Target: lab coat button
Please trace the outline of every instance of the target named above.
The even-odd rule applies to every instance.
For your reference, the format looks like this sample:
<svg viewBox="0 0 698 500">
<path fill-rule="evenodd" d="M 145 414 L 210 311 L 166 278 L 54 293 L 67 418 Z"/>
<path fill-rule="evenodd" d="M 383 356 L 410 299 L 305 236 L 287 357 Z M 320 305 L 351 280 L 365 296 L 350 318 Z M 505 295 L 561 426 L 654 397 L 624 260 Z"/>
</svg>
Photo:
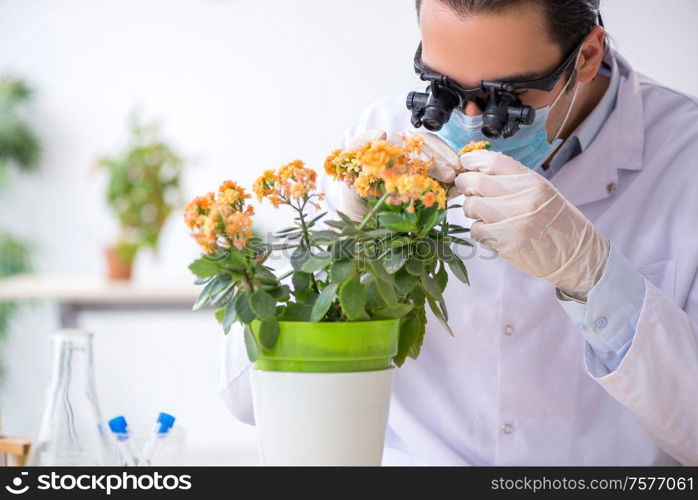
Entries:
<svg viewBox="0 0 698 500">
<path fill-rule="evenodd" d="M 617 187 L 616 183 L 610 182 L 612 183 L 607 184 L 606 189 L 608 194 L 613 194 L 615 191 Z"/>
<path fill-rule="evenodd" d="M 502 425 L 502 431 L 503 433 L 508 435 L 513 433 L 513 426 L 509 423 L 505 423 L 507 424 Z"/>
<path fill-rule="evenodd" d="M 504 334 L 507 336 L 512 336 L 515 330 L 514 326 L 510 325 L 506 325 L 504 329 Z"/>
<path fill-rule="evenodd" d="M 608 321 L 607 317 L 603 316 L 599 317 L 595 320 L 594 325 L 596 329 L 603 329 L 608 325 Z"/>
</svg>

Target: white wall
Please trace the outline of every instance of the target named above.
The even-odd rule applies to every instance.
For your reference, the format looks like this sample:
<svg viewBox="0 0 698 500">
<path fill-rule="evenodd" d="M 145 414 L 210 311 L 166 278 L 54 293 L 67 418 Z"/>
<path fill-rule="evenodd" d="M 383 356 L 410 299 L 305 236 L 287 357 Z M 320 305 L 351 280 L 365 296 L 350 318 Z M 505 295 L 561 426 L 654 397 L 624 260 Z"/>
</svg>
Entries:
<svg viewBox="0 0 698 500">
<path fill-rule="evenodd" d="M 249 184 L 259 172 L 300 156 L 316 167 L 360 110 L 377 97 L 399 91 L 414 82 L 410 61 L 419 38 L 411 0 L 253 0 L 0 0 L 0 72 L 10 70 L 29 80 L 37 91 L 31 116 L 45 147 L 41 173 L 18 178 L 12 192 L 0 195 L 0 225 L 34 241 L 39 271 L 99 277 L 103 272 L 101 252 L 114 233 L 114 225 L 103 205 L 103 175 L 91 170 L 96 158 L 120 147 L 125 138 L 125 119 L 136 105 L 165 124 L 164 133 L 192 164 L 185 178 L 186 198 L 212 189 L 225 177 Z M 98 383 L 106 416 L 121 412 L 143 418 L 168 405 L 194 434 L 224 434 L 244 440 L 254 436 L 250 428 L 233 423 L 216 396 L 216 359 L 222 335 L 210 316 L 185 314 L 130 317 L 90 314 L 82 323 L 97 333 Z M 683 91 L 698 94 L 696 63 L 698 3 L 694 0 L 605 0 L 605 21 L 619 48 L 640 70 Z M 17 434 L 32 434 L 40 408 L 50 362 L 47 337 L 55 326 L 54 310 L 47 304 L 24 309 L 2 351 L 9 378 L 4 389 L 4 431 Z M 190 280 L 186 265 L 197 253 L 177 214 L 166 227 L 158 260 L 147 254 L 137 260 L 138 280 Z M 175 368 L 179 371 L 169 385 L 160 373 Z M 277 214 L 262 208 L 260 220 L 268 223 Z"/>
</svg>

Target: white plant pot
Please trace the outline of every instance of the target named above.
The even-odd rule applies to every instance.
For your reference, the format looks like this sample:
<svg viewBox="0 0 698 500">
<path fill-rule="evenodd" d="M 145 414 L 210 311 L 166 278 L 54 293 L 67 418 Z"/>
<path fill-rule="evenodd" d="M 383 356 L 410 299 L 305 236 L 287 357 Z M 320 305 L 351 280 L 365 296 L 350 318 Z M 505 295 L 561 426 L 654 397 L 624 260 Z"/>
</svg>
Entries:
<svg viewBox="0 0 698 500">
<path fill-rule="evenodd" d="M 393 369 L 345 373 L 306 373 L 263 371 L 252 368 L 251 375 L 255 418 L 259 436 L 261 460 L 264 465 L 302 466 L 307 465 L 340 466 L 377 466 L 381 464 L 390 402 Z"/>
</svg>

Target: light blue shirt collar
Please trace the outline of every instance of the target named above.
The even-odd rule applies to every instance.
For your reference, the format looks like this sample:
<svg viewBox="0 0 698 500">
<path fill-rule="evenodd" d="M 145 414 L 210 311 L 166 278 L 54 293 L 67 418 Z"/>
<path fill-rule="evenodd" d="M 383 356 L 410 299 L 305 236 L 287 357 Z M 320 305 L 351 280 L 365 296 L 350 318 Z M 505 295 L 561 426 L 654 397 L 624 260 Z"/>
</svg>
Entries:
<svg viewBox="0 0 698 500">
<path fill-rule="evenodd" d="M 551 161 L 548 170 L 543 173 L 547 178 L 551 178 L 558 171 L 570 160 L 585 151 L 597 136 L 604 124 L 615 108 L 620 84 L 620 76 L 617 63 L 610 50 L 597 74 L 604 76 L 610 76 L 610 82 L 606 91 L 597 105 L 592 111 L 562 144 Z"/>
</svg>

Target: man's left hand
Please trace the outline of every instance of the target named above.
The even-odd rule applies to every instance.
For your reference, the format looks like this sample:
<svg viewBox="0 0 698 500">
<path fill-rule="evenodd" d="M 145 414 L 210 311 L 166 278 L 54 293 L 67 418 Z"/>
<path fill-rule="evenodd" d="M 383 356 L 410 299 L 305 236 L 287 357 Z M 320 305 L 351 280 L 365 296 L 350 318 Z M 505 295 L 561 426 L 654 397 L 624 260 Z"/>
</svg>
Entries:
<svg viewBox="0 0 698 500">
<path fill-rule="evenodd" d="M 471 227 L 471 237 L 493 248 L 516 268 L 528 274 L 549 280 L 566 295 L 585 302 L 589 292 L 602 276 L 608 256 L 610 244 L 578 209 L 564 198 L 548 180 L 505 154 L 484 150 L 468 152 L 460 157 L 461 166 L 468 171 L 457 176 L 455 180 L 456 187 L 465 197 L 463 209 L 467 218 L 478 219 Z"/>
</svg>

